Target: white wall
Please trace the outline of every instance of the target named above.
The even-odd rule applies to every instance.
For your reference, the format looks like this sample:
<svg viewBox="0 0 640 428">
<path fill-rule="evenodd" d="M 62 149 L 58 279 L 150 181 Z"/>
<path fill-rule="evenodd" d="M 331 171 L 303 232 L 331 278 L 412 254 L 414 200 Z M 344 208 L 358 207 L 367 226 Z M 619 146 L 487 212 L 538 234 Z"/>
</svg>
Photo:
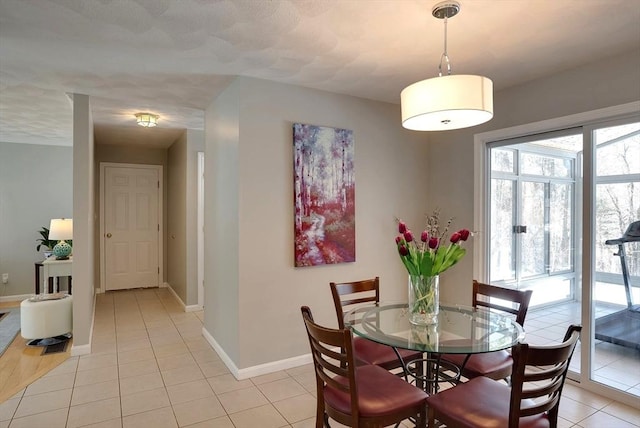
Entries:
<svg viewBox="0 0 640 428">
<path fill-rule="evenodd" d="M 474 181 L 483 179 L 474 173 L 474 155 L 473 138 L 474 134 L 618 105 L 640 100 L 640 50 L 631 52 L 501 91 L 495 94 L 494 118 L 486 124 L 464 130 L 436 133 L 432 134 L 429 146 L 429 203 L 457 217 L 456 226 L 471 228 L 474 224 L 473 211 Z M 441 276 L 441 295 L 443 300 L 470 303 L 473 270 L 471 250 L 460 264 Z"/>
<path fill-rule="evenodd" d="M 336 326 L 337 322 L 328 285 L 330 281 L 344 281 L 381 276 L 381 297 L 386 300 L 406 300 L 407 275 L 396 251 L 394 240 L 396 233 L 395 215 L 417 225 L 421 223 L 427 206 L 427 168 L 425 135 L 401 129 L 399 106 L 249 78 L 238 78 L 213 103 L 206 113 L 206 171 L 214 171 L 206 174 L 205 327 L 240 370 L 310 353 L 300 314 L 300 306 L 309 305 L 320 323 Z M 294 268 L 293 183 L 293 152 L 292 127 L 295 122 L 352 129 L 355 137 L 356 213 L 356 263 L 300 268 Z"/>
<path fill-rule="evenodd" d="M 186 132 L 172 144 L 167 153 L 167 215 L 166 219 L 167 235 L 166 239 L 167 257 L 165 264 L 167 272 L 167 282 L 182 301 L 186 302 L 187 293 L 186 274 L 186 257 L 187 238 L 186 219 L 187 203 L 186 199 L 187 159 L 187 137 Z"/>
<path fill-rule="evenodd" d="M 168 184 L 167 195 L 167 281 L 185 305 L 191 307 L 198 304 L 197 287 L 197 161 L 197 153 L 204 150 L 204 131 L 188 130 L 168 149 L 167 158 L 167 180 Z"/>
<path fill-rule="evenodd" d="M 0 273 L 9 273 L 9 284 L 0 284 L 0 297 L 34 294 L 34 262 L 43 260 L 43 249 L 36 251 L 37 240 L 41 237 L 38 232 L 43 226 L 48 228 L 52 218 L 71 218 L 73 212 L 72 183 L 73 177 L 72 148 L 44 145 L 0 143 Z"/>
<path fill-rule="evenodd" d="M 198 241 L 197 237 L 199 232 L 197 223 L 198 205 L 198 152 L 204 151 L 204 131 L 198 130 L 187 130 L 186 176 L 186 240 L 187 244 L 185 256 L 186 258 L 186 277 L 187 291 L 185 303 L 188 306 L 198 305 L 198 250 L 197 245 Z"/>
</svg>

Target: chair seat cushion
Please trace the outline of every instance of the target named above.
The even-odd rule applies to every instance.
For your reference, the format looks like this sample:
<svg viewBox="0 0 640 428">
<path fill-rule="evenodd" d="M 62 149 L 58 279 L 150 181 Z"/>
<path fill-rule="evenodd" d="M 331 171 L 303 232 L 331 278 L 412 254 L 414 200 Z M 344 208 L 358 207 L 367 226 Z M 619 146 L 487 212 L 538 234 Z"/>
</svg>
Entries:
<svg viewBox="0 0 640 428">
<path fill-rule="evenodd" d="M 363 365 L 377 365 L 389 370 L 401 366 L 397 356 L 392 347 L 380 344 L 376 342 L 362 338 L 354 338 L 353 343 L 355 355 L 356 359 Z M 422 353 L 403 349 L 398 349 L 400 355 L 405 362 L 422 357 Z"/>
<path fill-rule="evenodd" d="M 497 380 L 503 379 L 507 377 L 511 374 L 513 361 L 511 355 L 506 351 L 498 351 L 479 354 L 472 354 L 467 361 L 462 371 L 462 375 L 470 379 L 480 376 L 485 376 Z M 461 367 L 467 354 L 444 354 L 441 359 L 452 363 L 459 367 Z"/>
<path fill-rule="evenodd" d="M 503 383 L 484 377 L 478 377 L 427 398 L 427 406 L 435 410 L 437 419 L 439 414 L 443 415 L 441 420 L 448 425 L 463 428 L 504 428 L 508 426 L 508 421 L 510 401 L 510 388 Z M 519 428 L 548 428 L 550 424 L 546 414 L 521 418 Z M 533 404 L 532 400 L 523 400 L 522 405 L 527 406 Z"/>
<path fill-rule="evenodd" d="M 356 381 L 357 385 L 360 416 L 365 418 L 374 417 L 380 417 L 404 411 L 416 406 L 423 404 L 427 397 L 425 392 L 378 366 L 368 365 L 356 367 Z M 350 395 L 327 385 L 324 391 L 325 402 L 331 407 L 346 414 L 351 413 Z M 348 384 L 348 379 L 340 376 L 337 381 L 344 384 Z"/>
</svg>

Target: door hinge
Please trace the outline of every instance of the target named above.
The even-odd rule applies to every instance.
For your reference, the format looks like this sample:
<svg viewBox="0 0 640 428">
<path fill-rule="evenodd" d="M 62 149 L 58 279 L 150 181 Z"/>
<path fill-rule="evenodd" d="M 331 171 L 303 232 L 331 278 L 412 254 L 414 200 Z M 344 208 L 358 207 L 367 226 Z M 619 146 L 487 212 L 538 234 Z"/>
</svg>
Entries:
<svg viewBox="0 0 640 428">
<path fill-rule="evenodd" d="M 159 266 L 158 265 L 157 272 L 159 275 L 160 271 Z"/>
<path fill-rule="evenodd" d="M 157 231 L 160 231 L 160 226 L 161 225 L 157 224 Z"/>
<path fill-rule="evenodd" d="M 159 190 L 160 186 L 160 183 L 158 179 L 157 183 L 157 187 Z"/>
</svg>

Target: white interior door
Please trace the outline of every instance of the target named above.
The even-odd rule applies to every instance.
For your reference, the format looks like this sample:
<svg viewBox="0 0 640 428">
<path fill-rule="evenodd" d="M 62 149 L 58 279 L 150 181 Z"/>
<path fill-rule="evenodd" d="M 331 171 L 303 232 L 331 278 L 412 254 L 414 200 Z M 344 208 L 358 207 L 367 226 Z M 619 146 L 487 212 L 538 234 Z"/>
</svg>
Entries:
<svg viewBox="0 0 640 428">
<path fill-rule="evenodd" d="M 160 166 L 105 166 L 103 175 L 104 185 L 103 207 L 104 277 L 106 290 L 115 290 L 144 287 L 158 287 L 160 277 L 160 258 L 159 254 L 160 230 L 160 208 L 161 204 L 160 181 Z"/>
</svg>

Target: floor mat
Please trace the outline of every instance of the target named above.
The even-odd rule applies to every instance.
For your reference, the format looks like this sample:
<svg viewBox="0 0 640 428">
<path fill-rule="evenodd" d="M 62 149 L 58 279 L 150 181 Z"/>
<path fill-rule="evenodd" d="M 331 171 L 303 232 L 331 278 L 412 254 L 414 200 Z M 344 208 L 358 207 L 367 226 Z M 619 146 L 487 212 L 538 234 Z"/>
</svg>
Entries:
<svg viewBox="0 0 640 428">
<path fill-rule="evenodd" d="M 20 330 L 20 307 L 8 308 L 2 310 L 8 314 L 0 319 L 0 357 L 6 349 L 12 342 Z"/>
<path fill-rule="evenodd" d="M 51 345 L 49 345 L 45 346 L 43 350 L 41 355 L 45 355 L 57 353 L 65 352 L 68 344 L 69 340 L 64 340 L 64 341 Z"/>
<path fill-rule="evenodd" d="M 595 323 L 595 338 L 604 341 L 623 346 L 640 350 L 640 312 L 637 307 L 616 312 L 597 319 Z"/>
</svg>

